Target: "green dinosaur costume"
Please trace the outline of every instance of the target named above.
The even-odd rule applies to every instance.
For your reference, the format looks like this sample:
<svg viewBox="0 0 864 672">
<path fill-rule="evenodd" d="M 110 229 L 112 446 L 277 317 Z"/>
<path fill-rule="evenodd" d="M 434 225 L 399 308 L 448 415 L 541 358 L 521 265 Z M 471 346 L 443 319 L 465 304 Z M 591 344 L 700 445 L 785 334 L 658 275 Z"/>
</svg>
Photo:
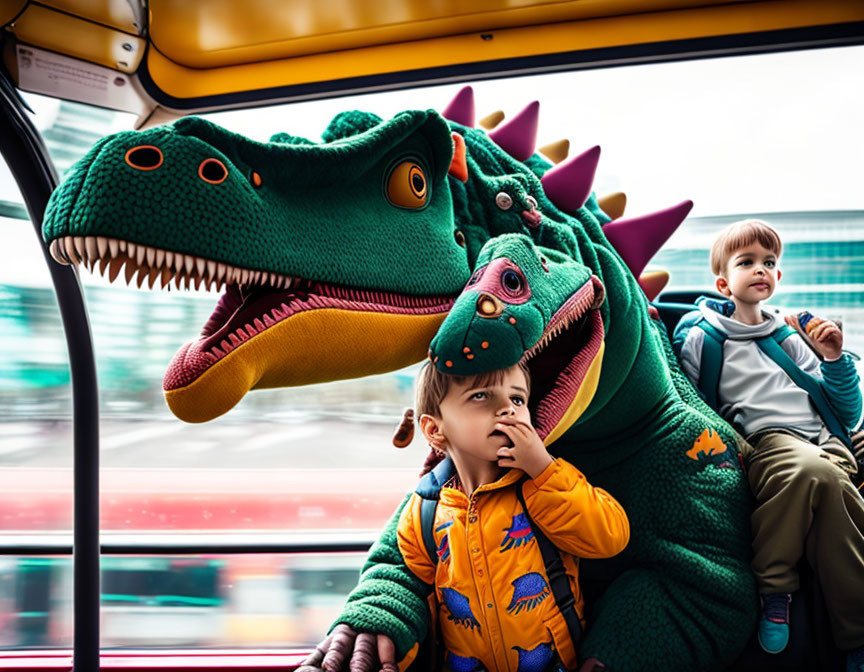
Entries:
<svg viewBox="0 0 864 672">
<path fill-rule="evenodd" d="M 442 370 L 463 374 L 508 366 L 528 355 L 538 429 L 553 454 L 568 459 L 625 506 L 631 523 L 631 545 L 615 559 L 583 563 L 582 576 L 591 602 L 580 656 L 596 658 L 616 670 L 723 668 L 734 660 L 756 624 L 756 588 L 749 569 L 749 501 L 733 431 L 700 401 L 678 368 L 663 326 L 649 316 L 649 304 L 637 281 L 643 265 L 689 211 L 689 203 L 642 219 L 610 222 L 589 191 L 599 149 L 554 166 L 533 151 L 537 104 L 490 134 L 473 128 L 462 94 L 462 104 L 448 109 L 449 124 L 435 112 L 404 112 L 387 122 L 367 113 L 337 115 L 319 144 L 282 133 L 260 144 L 193 117 L 151 131 L 118 133 L 98 142 L 51 197 L 43 230 L 55 258 L 64 263 L 87 263 L 141 284 L 226 284 L 226 291 L 197 341 L 181 348 L 169 367 L 164 384 L 169 405 L 182 420 L 205 421 L 227 411 L 251 388 L 296 385 L 389 371 L 430 356 Z M 339 620 L 360 631 L 386 633 L 402 658 L 427 634 L 426 587 L 404 567 L 395 539 L 398 510 L 369 556 L 360 581 Z"/>
</svg>

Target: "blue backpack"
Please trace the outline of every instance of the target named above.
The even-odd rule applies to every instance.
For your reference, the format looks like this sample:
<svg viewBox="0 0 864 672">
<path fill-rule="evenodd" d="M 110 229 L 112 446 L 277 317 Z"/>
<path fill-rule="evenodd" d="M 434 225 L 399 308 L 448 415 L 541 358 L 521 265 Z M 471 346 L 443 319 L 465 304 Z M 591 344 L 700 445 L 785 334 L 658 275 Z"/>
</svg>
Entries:
<svg viewBox="0 0 864 672">
<path fill-rule="evenodd" d="M 852 445 L 849 433 L 837 417 L 819 380 L 801 370 L 780 344 L 787 338 L 798 332 L 785 323 L 768 335 L 754 340 L 760 350 L 779 366 L 797 386 L 806 391 L 824 422 L 829 432 L 839 438 L 851 449 Z M 680 320 L 673 333 L 673 350 L 678 358 L 689 331 L 694 327 L 702 329 L 705 333 L 697 389 L 708 405 L 715 411 L 719 411 L 718 392 L 723 359 L 723 345 L 728 336 L 710 324 L 698 309 L 685 314 Z M 703 298 L 708 304 L 714 303 L 721 313 L 725 312 L 726 302 L 720 302 L 707 298 Z"/>
</svg>

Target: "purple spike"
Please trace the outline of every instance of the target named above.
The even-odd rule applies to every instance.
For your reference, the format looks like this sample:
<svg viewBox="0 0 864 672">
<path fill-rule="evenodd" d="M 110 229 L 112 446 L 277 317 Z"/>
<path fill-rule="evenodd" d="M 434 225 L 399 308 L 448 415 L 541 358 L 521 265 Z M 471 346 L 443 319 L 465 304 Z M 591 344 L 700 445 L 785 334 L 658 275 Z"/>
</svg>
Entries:
<svg viewBox="0 0 864 672">
<path fill-rule="evenodd" d="M 593 182 L 601 151 L 599 146 L 594 146 L 586 151 L 553 167 L 544 174 L 541 180 L 545 193 L 558 207 L 567 212 L 574 212 L 583 206 L 590 195 Z"/>
<path fill-rule="evenodd" d="M 449 120 L 468 127 L 474 127 L 475 119 L 475 109 L 473 89 L 471 86 L 464 86 L 456 95 L 443 111 L 442 116 Z"/>
<path fill-rule="evenodd" d="M 518 161 L 523 161 L 533 155 L 536 142 L 539 118 L 539 101 L 533 101 L 509 121 L 489 132 L 489 137 L 501 148 Z"/>
<path fill-rule="evenodd" d="M 603 227 L 603 231 L 609 241 L 618 252 L 635 277 L 639 278 L 646 265 L 687 216 L 693 205 L 693 201 L 687 200 L 672 207 L 653 213 L 630 219 L 613 221 Z"/>
</svg>

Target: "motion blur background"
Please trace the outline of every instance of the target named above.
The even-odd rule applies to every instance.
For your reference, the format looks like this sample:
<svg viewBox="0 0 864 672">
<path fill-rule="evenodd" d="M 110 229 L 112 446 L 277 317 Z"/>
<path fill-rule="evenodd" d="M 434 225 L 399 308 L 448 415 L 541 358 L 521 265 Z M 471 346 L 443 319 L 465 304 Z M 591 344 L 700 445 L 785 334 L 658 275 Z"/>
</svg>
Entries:
<svg viewBox="0 0 864 672">
<path fill-rule="evenodd" d="M 626 191 L 629 215 L 646 213 L 691 197 L 696 202 L 691 216 L 651 263 L 672 273 L 669 289 L 712 290 L 707 251 L 717 231 L 732 221 L 754 215 L 774 225 L 784 240 L 783 279 L 771 304 L 785 311 L 806 308 L 821 316 L 842 320 L 848 350 L 864 354 L 864 90 L 860 85 L 864 46 L 640 66 L 474 82 L 479 116 L 500 108 L 510 117 L 534 98 L 541 101 L 540 144 L 569 137 L 572 155 L 597 143 L 604 149 L 595 186 L 598 194 Z M 417 438 L 407 450 L 393 449 L 390 438 L 404 407 L 412 404 L 413 367 L 385 375 L 300 388 L 251 393 L 230 413 L 205 425 L 186 425 L 170 415 L 161 393 L 161 378 L 175 350 L 198 333 L 219 298 L 214 292 L 140 291 L 85 273 L 82 277 L 94 336 L 101 397 L 102 530 L 109 536 L 239 535 L 245 538 L 302 538 L 373 539 L 406 492 L 413 488 L 427 448 Z M 104 558 L 102 645 L 138 647 L 195 646 L 301 646 L 319 641 L 357 578 L 362 554 Z M 71 394 L 65 341 L 49 277 L 19 192 L 5 164 L 0 168 L 0 539 L 69 534 L 72 524 Z M 0 556 L 0 647 L 71 647 L 71 559 Z M 280 130 L 317 139 L 331 117 L 345 109 L 367 109 L 385 118 L 410 107 L 442 109 L 460 87 L 444 86 L 206 115 L 210 120 L 262 142 Z M 101 136 L 133 127 L 133 115 L 25 94 L 61 176 Z"/>
</svg>

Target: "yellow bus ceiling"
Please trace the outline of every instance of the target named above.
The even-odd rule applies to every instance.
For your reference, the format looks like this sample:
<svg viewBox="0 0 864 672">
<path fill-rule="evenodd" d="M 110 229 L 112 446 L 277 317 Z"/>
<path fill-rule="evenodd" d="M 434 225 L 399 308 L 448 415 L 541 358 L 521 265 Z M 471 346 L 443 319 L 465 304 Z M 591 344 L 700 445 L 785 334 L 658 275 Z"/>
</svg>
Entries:
<svg viewBox="0 0 864 672">
<path fill-rule="evenodd" d="M 140 33 L 139 19 L 132 10 L 133 3 L 128 0 L 40 0 L 40 4 L 47 6 L 78 17 L 129 33 L 136 34 Z"/>
<path fill-rule="evenodd" d="M 13 25 L 13 31 L 19 41 L 28 44 L 128 73 L 136 71 L 145 50 L 145 40 L 91 21 L 82 19 L 35 4 L 30 4 Z"/>
<path fill-rule="evenodd" d="M 840 23 L 864 20 L 864 3 L 859 0 L 773 0 L 767 2 L 745 3 L 556 23 L 423 39 L 414 41 L 363 47 L 344 51 L 331 51 L 275 60 L 205 69 L 198 69 L 182 65 L 170 58 L 171 44 L 164 48 L 153 25 L 152 42 L 156 49 L 149 50 L 147 65 L 153 81 L 164 93 L 177 98 L 190 98 L 396 72 L 581 50 Z M 150 8 L 155 16 L 157 6 L 170 4 L 168 0 L 158 0 Z M 189 45 L 200 31 L 188 29 Z M 585 2 L 592 7 L 605 3 Z M 580 3 L 560 3 L 569 7 Z M 275 49 L 270 45 L 263 45 L 262 49 Z M 178 6 L 193 4 L 179 1 Z"/>
<path fill-rule="evenodd" d="M 232 0 L 150 0 L 150 32 L 153 43 L 171 61 L 188 68 L 210 68 L 436 38 L 501 29 L 714 4 L 703 0 L 565 0 L 555 2 L 536 0 L 442 0 L 436 3 L 425 0 L 393 0 L 378 2 L 363 0 L 332 2 L 317 0 L 260 0 L 240 3 Z"/>
<path fill-rule="evenodd" d="M 437 0 L 339 0 L 151 0 L 144 10 L 129 0 L 49 0 L 25 4 L 17 0 L 0 0 L 0 19 L 14 22 L 6 28 L 22 43 L 130 73 L 136 70 L 143 55 L 151 82 L 166 95 L 182 100 L 345 79 L 392 75 L 397 72 L 494 62 L 484 70 L 509 74 L 544 70 L 550 66 L 542 62 L 516 66 L 493 63 L 509 59 L 549 56 L 560 53 L 750 33 L 864 22 L 863 0 L 601 0 Z M 200 110 L 219 103 L 201 100 Z M 420 83 L 425 75 L 419 74 L 410 81 Z M 463 79 L 457 67 L 451 78 Z M 429 79 L 444 77 L 433 70 Z"/>
</svg>

